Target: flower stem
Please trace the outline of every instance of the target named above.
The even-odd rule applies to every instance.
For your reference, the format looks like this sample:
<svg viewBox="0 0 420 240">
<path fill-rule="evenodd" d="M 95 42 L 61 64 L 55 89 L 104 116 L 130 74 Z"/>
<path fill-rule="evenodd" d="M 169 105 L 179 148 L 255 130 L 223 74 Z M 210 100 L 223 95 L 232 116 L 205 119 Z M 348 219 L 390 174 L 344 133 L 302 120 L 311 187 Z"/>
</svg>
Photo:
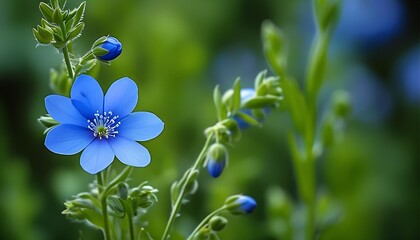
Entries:
<svg viewBox="0 0 420 240">
<path fill-rule="evenodd" d="M 226 209 L 226 206 L 222 206 L 221 208 L 217 209 L 211 213 L 205 218 L 201 221 L 201 222 L 194 230 L 189 236 L 187 239 L 188 240 L 193 239 L 193 238 L 198 232 L 198 231 L 206 225 L 212 217 L 217 215 Z"/>
<path fill-rule="evenodd" d="M 131 213 L 129 213 L 128 216 L 129 227 L 130 235 L 130 240 L 134 240 L 135 239 L 134 232 L 133 217 Z"/>
<path fill-rule="evenodd" d="M 96 174 L 97 176 L 98 188 L 99 194 L 100 192 L 99 197 L 101 201 L 102 212 L 104 223 L 104 230 L 103 228 L 104 235 L 104 239 L 107 240 L 111 240 L 109 228 L 108 217 L 107 205 L 106 198 L 107 200 L 107 195 L 103 194 L 104 187 L 104 183 L 103 174 L 102 172 Z"/>
<path fill-rule="evenodd" d="M 66 65 L 68 72 L 69 79 L 70 78 L 73 82 L 74 78 L 74 75 L 72 66 L 70 60 L 69 53 L 67 45 L 65 45 L 62 50 L 63 52 L 63 54 Z"/>
<path fill-rule="evenodd" d="M 192 168 L 189 175 L 184 175 L 184 177 L 179 181 L 184 183 L 183 184 L 178 195 L 174 205 L 172 207 L 171 213 L 164 231 L 163 235 L 161 239 L 165 240 L 169 237 L 169 233 L 180 209 L 182 202 L 183 199 L 186 193 L 185 192 L 189 180 L 202 163 L 205 154 L 213 138 L 214 133 L 207 136 L 207 138 L 206 143 L 205 143 Z"/>
</svg>

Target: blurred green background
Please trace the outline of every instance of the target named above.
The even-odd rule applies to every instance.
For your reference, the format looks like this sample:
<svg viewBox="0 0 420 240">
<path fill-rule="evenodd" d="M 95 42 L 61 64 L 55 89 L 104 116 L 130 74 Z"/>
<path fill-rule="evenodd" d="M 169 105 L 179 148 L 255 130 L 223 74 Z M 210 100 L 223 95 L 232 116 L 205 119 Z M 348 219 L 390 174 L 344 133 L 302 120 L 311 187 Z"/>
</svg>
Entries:
<svg viewBox="0 0 420 240">
<path fill-rule="evenodd" d="M 149 229 L 156 238 L 160 238 L 169 214 L 169 186 L 194 160 L 204 142 L 203 129 L 216 121 L 212 99 L 213 86 L 220 84 L 223 90 L 229 88 L 237 76 L 241 76 L 244 86 L 251 87 L 255 75 L 261 70 L 268 68 L 263 56 L 260 29 L 263 20 L 270 19 L 284 31 L 290 42 L 289 57 L 289 69 L 301 82 L 305 75 L 306 61 L 314 30 L 310 1 L 192 0 L 158 1 L 150 0 L 88 1 L 85 16 L 86 29 L 74 45 L 76 54 L 83 54 L 98 37 L 109 34 L 118 38 L 123 44 L 123 54 L 110 65 L 102 65 L 98 78 L 104 88 L 120 77 L 127 76 L 137 81 L 141 93 L 136 110 L 153 111 L 165 121 L 165 130 L 160 137 L 144 144 L 152 153 L 152 162 L 147 168 L 135 169 L 132 183 L 148 180 L 150 184 L 159 189 L 159 203 L 148 213 Z M 321 234 L 320 239 L 419 239 L 419 136 L 420 80 L 419 1 L 381 0 L 343 0 L 342 17 L 330 47 L 327 82 L 321 93 L 320 109 L 327 109 L 332 90 L 336 88 L 348 90 L 353 98 L 353 112 L 346 125 L 345 136 L 331 149 L 325 152 L 318 164 L 318 189 L 341 207 L 342 213 L 337 222 Z M 35 120 L 46 112 L 43 99 L 49 94 L 49 68 L 59 66 L 62 57 L 51 47 L 37 47 L 31 31 L 40 21 L 41 15 L 38 10 L 39 1 L 1 0 L 0 9 L 0 191 L 0 239 L 78 239 L 81 230 L 86 239 L 102 239 L 101 232 L 67 221 L 61 213 L 64 201 L 79 192 L 87 190 L 87 184 L 95 178 L 79 167 L 79 156 L 59 156 L 48 151 L 43 145 L 43 129 Z M 212 180 L 204 170 L 200 176 L 200 189 L 190 204 L 183 206 L 182 217 L 177 222 L 175 236 L 185 236 L 213 209 L 223 204 L 224 199 L 232 194 L 245 193 L 256 198 L 259 206 L 250 217 L 230 217 L 229 225 L 221 234 L 222 239 L 281 239 L 278 234 L 282 227 L 268 211 L 267 199 L 270 193 L 281 188 L 294 200 L 298 199 L 295 180 L 286 140 L 292 126 L 286 113 L 274 110 L 262 129 L 246 129 L 241 140 L 230 152 L 230 164 L 221 177 Z M 76 7 L 81 1 L 69 0 L 68 7 Z"/>
</svg>

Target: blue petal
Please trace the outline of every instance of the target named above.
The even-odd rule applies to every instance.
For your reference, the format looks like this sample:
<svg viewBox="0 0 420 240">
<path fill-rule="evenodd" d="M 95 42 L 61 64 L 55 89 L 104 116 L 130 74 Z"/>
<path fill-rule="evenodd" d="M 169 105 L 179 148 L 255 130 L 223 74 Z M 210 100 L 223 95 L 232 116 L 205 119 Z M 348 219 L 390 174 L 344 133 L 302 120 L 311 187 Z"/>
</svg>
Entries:
<svg viewBox="0 0 420 240">
<path fill-rule="evenodd" d="M 60 124 L 49 131 L 46 136 L 45 142 L 45 146 L 51 151 L 58 154 L 66 155 L 70 155 L 75 154 L 79 152 L 92 142 L 94 138 L 93 133 L 89 129 L 73 125 L 67 124 Z"/>
<path fill-rule="evenodd" d="M 80 113 L 88 119 L 92 119 L 94 114 L 98 111 L 102 114 L 103 112 L 103 92 L 99 84 L 95 79 L 90 76 L 86 75 L 79 75 L 76 79 L 71 90 L 71 99 L 73 104 Z"/>
<path fill-rule="evenodd" d="M 81 155 L 80 164 L 83 169 L 87 172 L 91 174 L 95 174 L 103 170 L 111 164 L 114 158 L 114 154 L 110 145 L 106 139 L 100 139 L 96 138 L 92 143 L 88 145 Z"/>
<path fill-rule="evenodd" d="M 121 120 L 121 124 L 118 128 L 119 136 L 131 139 L 137 141 L 146 141 L 154 138 L 158 136 L 162 131 L 164 127 L 164 123 L 154 114 L 149 112 L 136 112 L 128 115 L 128 116 Z"/>
<path fill-rule="evenodd" d="M 256 202 L 252 197 L 246 196 L 244 195 L 237 199 L 237 201 L 240 205 L 239 208 L 245 212 L 249 214 L 250 213 L 252 213 L 256 206 Z"/>
<path fill-rule="evenodd" d="M 72 104 L 71 99 L 63 96 L 55 95 L 50 95 L 45 98 L 45 105 L 48 112 L 52 118 L 59 122 L 63 124 L 69 124 L 76 125 L 84 127 L 87 127 L 87 119 L 83 117 L 80 113 Z"/>
<path fill-rule="evenodd" d="M 226 163 L 226 161 L 219 162 L 212 159 L 210 159 L 207 164 L 207 169 L 210 175 L 215 178 L 219 177 L 223 171 Z"/>
<path fill-rule="evenodd" d="M 133 141 L 119 136 L 112 139 L 111 138 L 109 142 L 117 158 L 124 164 L 136 167 L 143 167 L 147 166 L 150 162 L 150 155 L 147 149 L 138 143 Z"/>
<path fill-rule="evenodd" d="M 118 80 L 113 83 L 108 90 L 105 96 L 104 109 L 106 112 L 111 111 L 115 115 L 119 115 L 120 119 L 123 118 L 133 111 L 137 103 L 138 97 L 138 90 L 137 86 L 135 82 L 129 78 L 125 77 Z"/>
</svg>

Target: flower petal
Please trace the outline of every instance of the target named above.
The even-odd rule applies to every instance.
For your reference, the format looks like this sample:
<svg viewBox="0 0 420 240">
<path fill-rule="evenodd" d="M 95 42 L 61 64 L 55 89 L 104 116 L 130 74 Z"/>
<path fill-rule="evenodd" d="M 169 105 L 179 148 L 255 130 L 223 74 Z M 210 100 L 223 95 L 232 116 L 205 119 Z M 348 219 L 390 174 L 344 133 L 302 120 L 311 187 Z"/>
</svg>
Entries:
<svg viewBox="0 0 420 240">
<path fill-rule="evenodd" d="M 94 118 L 92 117 L 98 110 L 102 115 L 103 111 L 103 92 L 99 84 L 95 79 L 90 76 L 81 74 L 83 75 L 78 76 L 75 81 L 71 90 L 71 99 L 73 104 L 80 113 L 88 119 Z"/>
<path fill-rule="evenodd" d="M 46 136 L 45 142 L 45 146 L 51 151 L 58 154 L 66 155 L 70 155 L 75 154 L 79 152 L 92 142 L 94 138 L 93 133 L 89 129 L 73 125 L 67 124 L 60 124 L 55 127 L 48 132 Z"/>
<path fill-rule="evenodd" d="M 70 98 L 58 95 L 50 95 L 45 98 L 45 106 L 48 112 L 53 119 L 63 124 L 68 124 L 77 125 L 83 127 L 87 127 L 87 119 L 80 114 L 80 113 L 73 105 Z"/>
<path fill-rule="evenodd" d="M 111 164 L 114 158 L 114 154 L 112 149 L 110 145 L 106 139 L 100 139 L 96 138 L 92 143 L 88 145 L 81 155 L 80 162 L 81 167 L 87 172 L 91 174 L 95 174 L 103 170 Z"/>
<path fill-rule="evenodd" d="M 143 167 L 147 166 L 150 162 L 150 155 L 147 149 L 138 143 L 134 141 L 119 136 L 109 141 L 109 142 L 117 158 L 124 164 L 136 167 Z"/>
<path fill-rule="evenodd" d="M 135 112 L 128 115 L 128 116 L 121 120 L 121 124 L 118 128 L 119 136 L 131 139 L 135 141 L 146 141 L 154 138 L 158 136 L 162 131 L 164 127 L 164 123 L 154 114 L 149 112 Z"/>
<path fill-rule="evenodd" d="M 113 115 L 119 115 L 120 119 L 124 118 L 126 116 L 133 111 L 137 103 L 138 97 L 138 89 L 136 83 L 128 77 L 126 77 L 118 80 L 113 83 L 108 90 L 105 96 L 104 109 L 107 113 L 109 111 L 113 112 Z"/>
</svg>

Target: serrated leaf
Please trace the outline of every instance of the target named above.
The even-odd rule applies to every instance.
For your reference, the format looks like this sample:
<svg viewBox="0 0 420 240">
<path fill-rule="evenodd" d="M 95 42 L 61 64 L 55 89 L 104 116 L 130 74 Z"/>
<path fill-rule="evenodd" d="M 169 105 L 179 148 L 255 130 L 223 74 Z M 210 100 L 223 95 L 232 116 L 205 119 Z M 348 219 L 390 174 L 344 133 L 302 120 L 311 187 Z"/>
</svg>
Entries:
<svg viewBox="0 0 420 240">
<path fill-rule="evenodd" d="M 71 30 L 69 34 L 69 41 L 72 41 L 79 37 L 81 33 L 84 28 L 84 24 L 85 23 L 81 22 L 79 23 L 72 29 Z"/>
<path fill-rule="evenodd" d="M 77 9 L 77 12 L 74 18 L 74 23 L 78 23 L 82 20 L 85 10 L 86 2 L 82 2 Z"/>
</svg>

